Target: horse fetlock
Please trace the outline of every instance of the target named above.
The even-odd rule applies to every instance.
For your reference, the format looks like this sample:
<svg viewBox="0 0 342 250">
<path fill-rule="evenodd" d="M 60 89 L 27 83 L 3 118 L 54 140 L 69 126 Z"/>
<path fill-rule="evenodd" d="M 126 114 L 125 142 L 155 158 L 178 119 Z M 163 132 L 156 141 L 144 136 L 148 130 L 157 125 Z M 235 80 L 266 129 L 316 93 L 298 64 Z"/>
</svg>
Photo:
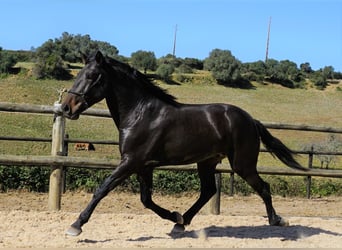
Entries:
<svg viewBox="0 0 342 250">
<path fill-rule="evenodd" d="M 175 216 L 175 221 L 178 225 L 179 224 L 183 225 L 184 223 L 184 219 L 182 215 L 178 212 L 174 211 L 176 212 L 171 213 Z"/>
</svg>

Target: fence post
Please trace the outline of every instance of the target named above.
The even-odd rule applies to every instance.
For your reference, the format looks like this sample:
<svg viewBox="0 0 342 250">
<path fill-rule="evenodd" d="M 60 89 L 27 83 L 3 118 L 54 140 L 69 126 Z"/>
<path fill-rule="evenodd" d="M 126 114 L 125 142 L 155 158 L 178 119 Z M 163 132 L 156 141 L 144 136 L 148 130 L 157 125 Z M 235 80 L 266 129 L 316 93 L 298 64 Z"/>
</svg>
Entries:
<svg viewBox="0 0 342 250">
<path fill-rule="evenodd" d="M 234 194 L 234 172 L 232 172 L 231 174 L 230 172 L 229 187 L 229 196 L 233 196 Z"/>
<path fill-rule="evenodd" d="M 311 195 L 311 190 L 312 178 L 311 176 L 307 176 L 307 181 L 306 190 L 307 198 L 310 199 Z M 313 145 L 311 148 L 311 152 L 309 154 L 308 164 L 308 168 L 312 168 L 313 160 L 313 149 L 314 151 Z"/>
<path fill-rule="evenodd" d="M 210 210 L 211 214 L 219 215 L 220 213 L 220 203 L 221 185 L 221 173 L 215 173 L 215 179 L 216 191 L 215 195 L 211 198 L 210 203 Z"/>
<path fill-rule="evenodd" d="M 60 210 L 61 204 L 61 197 L 63 186 L 63 180 L 62 182 L 63 174 L 63 167 L 51 166 L 51 170 L 49 184 L 48 210 Z M 64 139 L 65 129 L 65 118 L 57 112 L 54 117 L 54 121 L 52 131 L 52 143 L 51 154 L 52 156 L 65 155 Z M 59 110 L 61 105 L 59 102 L 55 102 L 54 106 L 55 110 Z"/>
<path fill-rule="evenodd" d="M 68 151 L 69 143 L 68 145 L 69 134 L 65 134 L 63 144 L 63 156 L 68 156 Z M 62 176 L 62 193 L 65 193 L 66 191 L 66 179 L 67 171 L 67 167 L 63 167 Z"/>
</svg>

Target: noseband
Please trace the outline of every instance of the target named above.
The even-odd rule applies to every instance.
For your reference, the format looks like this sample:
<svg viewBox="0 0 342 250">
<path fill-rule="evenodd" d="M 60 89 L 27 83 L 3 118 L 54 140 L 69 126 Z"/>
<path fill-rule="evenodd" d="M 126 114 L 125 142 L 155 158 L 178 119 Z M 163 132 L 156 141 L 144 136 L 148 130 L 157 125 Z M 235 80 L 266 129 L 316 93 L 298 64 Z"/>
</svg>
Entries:
<svg viewBox="0 0 342 250">
<path fill-rule="evenodd" d="M 96 80 L 97 81 L 95 81 L 91 84 L 89 86 L 84 92 L 78 92 L 71 90 L 66 91 L 71 94 L 75 95 L 81 98 L 84 103 L 86 107 L 89 107 L 89 105 L 86 99 L 87 94 L 91 91 L 90 90 L 100 83 L 102 78 L 102 74 L 99 74 L 99 75 Z"/>
</svg>

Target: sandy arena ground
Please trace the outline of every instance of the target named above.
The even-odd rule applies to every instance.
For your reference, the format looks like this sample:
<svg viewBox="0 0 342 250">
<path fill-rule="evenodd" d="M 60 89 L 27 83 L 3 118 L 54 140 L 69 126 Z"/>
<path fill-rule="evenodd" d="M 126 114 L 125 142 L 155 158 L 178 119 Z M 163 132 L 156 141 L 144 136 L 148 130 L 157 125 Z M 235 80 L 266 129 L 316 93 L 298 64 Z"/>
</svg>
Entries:
<svg viewBox="0 0 342 250">
<path fill-rule="evenodd" d="M 67 193 L 63 195 L 61 212 L 48 212 L 47 205 L 48 194 L 39 194 L 23 192 L 0 193 L 0 247 L 13 248 L 23 247 L 28 248 L 58 247 L 79 248 L 116 247 L 120 248 L 127 247 L 133 248 L 140 247 L 176 248 L 203 247 L 229 248 L 242 247 L 255 248 L 259 247 L 280 248 L 284 247 L 297 248 L 319 247 L 338 248 L 342 247 L 342 197 L 337 197 L 306 199 L 274 197 L 274 206 L 278 213 L 289 221 L 290 227 L 269 227 L 264 206 L 258 196 L 236 197 L 221 196 L 221 215 L 210 215 L 208 207 L 203 208 L 183 233 L 171 235 L 170 232 L 173 227 L 173 223 L 162 219 L 149 210 L 143 208 L 138 194 L 112 192 L 99 205 L 88 223 L 84 225 L 82 234 L 77 237 L 66 236 L 65 231 L 86 205 L 91 198 L 91 194 L 81 192 L 77 193 Z M 171 210 L 175 210 L 183 213 L 197 199 L 198 193 L 178 197 L 155 194 L 154 199 L 157 203 Z"/>
</svg>

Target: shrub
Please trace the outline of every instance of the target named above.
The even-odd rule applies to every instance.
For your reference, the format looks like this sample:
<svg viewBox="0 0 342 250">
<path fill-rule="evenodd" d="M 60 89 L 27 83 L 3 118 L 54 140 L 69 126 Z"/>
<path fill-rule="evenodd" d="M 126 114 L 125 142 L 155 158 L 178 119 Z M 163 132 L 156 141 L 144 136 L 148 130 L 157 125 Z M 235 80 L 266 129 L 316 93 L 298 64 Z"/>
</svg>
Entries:
<svg viewBox="0 0 342 250">
<path fill-rule="evenodd" d="M 200 186 L 200 183 L 198 175 L 196 171 L 168 171 L 156 170 L 154 173 L 154 189 L 164 193 L 168 193 L 168 194 L 185 192 L 195 190 L 199 190 Z"/>
<path fill-rule="evenodd" d="M 2 51 L 1 46 L 0 48 L 0 74 L 3 73 L 7 74 L 8 72 L 9 74 L 10 69 L 15 65 L 17 61 L 15 57 L 11 54 L 6 51 Z"/>
<path fill-rule="evenodd" d="M 33 69 L 33 74 L 37 79 L 54 78 L 52 79 L 63 80 L 68 80 L 72 78 L 72 76 L 69 71 L 65 68 L 63 61 L 60 57 L 55 54 L 50 54 L 49 56 L 45 58 L 43 57 L 38 59 L 38 61 L 35 65 Z"/>
<path fill-rule="evenodd" d="M 195 58 L 186 58 L 183 60 L 183 64 L 184 64 L 193 69 L 195 69 L 202 70 L 203 68 L 203 61 Z"/>
<path fill-rule="evenodd" d="M 66 177 L 66 188 L 69 190 L 76 190 L 80 189 L 84 190 L 88 192 L 93 192 L 96 190 L 106 177 L 110 175 L 111 171 L 109 170 L 96 170 L 77 168 L 67 168 Z"/>
<path fill-rule="evenodd" d="M 324 77 L 320 76 L 318 77 L 317 78 L 313 80 L 314 84 L 317 89 L 321 90 L 325 89 L 328 84 L 327 83 L 326 79 Z"/>
<path fill-rule="evenodd" d="M 334 180 L 328 179 L 315 178 L 314 180 L 313 178 L 311 190 L 312 196 L 320 197 L 325 196 L 334 195 L 338 195 L 336 196 L 342 195 L 342 184 L 339 180 L 335 179 Z"/>
<path fill-rule="evenodd" d="M 49 182 L 50 168 L 36 167 L 6 167 L 0 166 L 0 191 L 5 191 L 13 189 L 21 189 L 38 192 L 47 192 Z M 197 171 L 175 171 L 155 170 L 153 174 L 153 191 L 160 192 L 166 194 L 176 194 L 184 192 L 200 191 L 200 183 Z M 77 168 L 67 168 L 65 183 L 67 190 L 83 190 L 87 192 L 94 192 L 112 172 L 111 170 L 96 170 Z M 297 196 L 302 197 L 306 197 L 306 177 L 296 177 L 274 176 L 265 175 L 261 177 L 270 184 L 272 194 L 287 197 Z M 317 197 L 333 195 L 342 195 L 342 184 L 339 180 L 322 178 L 312 178 L 311 195 Z M 245 196 L 256 193 L 243 179 L 238 176 L 234 174 L 234 193 Z M 136 193 L 140 191 L 140 185 L 137 179 L 136 175 L 132 175 L 114 190 L 123 191 L 130 191 Z M 224 174 L 222 177 L 222 193 L 229 193 L 229 175 Z"/>
<path fill-rule="evenodd" d="M 29 191 L 41 192 L 45 192 L 48 190 L 49 174 L 49 168 L 33 167 L 18 167 L 14 166 L 8 167 L 4 167 L 0 166 L 0 191 L 6 191 L 12 189 L 25 189 Z"/>
<path fill-rule="evenodd" d="M 178 73 L 193 73 L 193 69 L 189 66 L 185 64 L 182 64 L 176 69 Z"/>
<path fill-rule="evenodd" d="M 210 53 L 209 57 L 205 59 L 204 64 L 204 68 L 212 72 L 213 77 L 219 82 L 224 83 L 231 83 L 237 81 L 241 76 L 240 74 L 241 62 L 236 59 L 229 50 L 214 49 Z"/>
<path fill-rule="evenodd" d="M 173 66 L 169 64 L 161 64 L 157 69 L 156 73 L 162 80 L 169 81 L 173 72 L 174 72 L 174 66 Z"/>
</svg>

